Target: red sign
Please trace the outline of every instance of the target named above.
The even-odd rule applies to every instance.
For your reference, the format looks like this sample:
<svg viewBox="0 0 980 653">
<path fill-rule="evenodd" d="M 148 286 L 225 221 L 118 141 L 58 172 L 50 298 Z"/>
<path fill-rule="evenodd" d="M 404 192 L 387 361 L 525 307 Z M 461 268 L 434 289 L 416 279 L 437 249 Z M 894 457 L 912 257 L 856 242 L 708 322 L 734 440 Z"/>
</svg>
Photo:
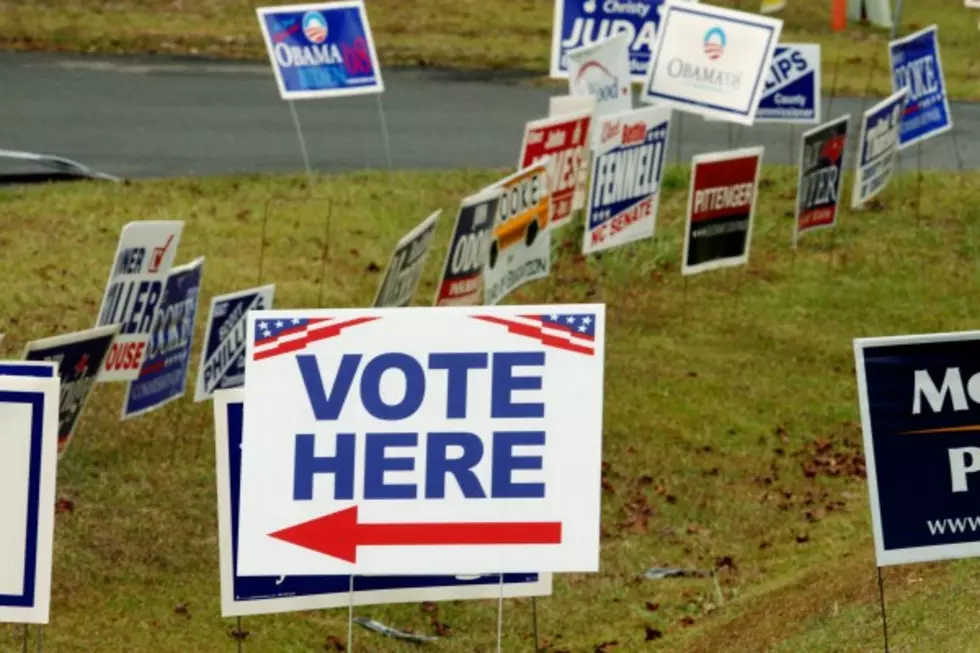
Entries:
<svg viewBox="0 0 980 653">
<path fill-rule="evenodd" d="M 551 157 L 548 167 L 552 210 L 551 225 L 560 226 L 571 218 L 573 207 L 573 199 L 580 180 L 580 172 L 588 152 L 588 142 L 591 119 L 591 112 L 581 112 L 531 122 L 527 124 L 518 168 L 522 169 L 535 163 L 546 157 Z"/>
</svg>

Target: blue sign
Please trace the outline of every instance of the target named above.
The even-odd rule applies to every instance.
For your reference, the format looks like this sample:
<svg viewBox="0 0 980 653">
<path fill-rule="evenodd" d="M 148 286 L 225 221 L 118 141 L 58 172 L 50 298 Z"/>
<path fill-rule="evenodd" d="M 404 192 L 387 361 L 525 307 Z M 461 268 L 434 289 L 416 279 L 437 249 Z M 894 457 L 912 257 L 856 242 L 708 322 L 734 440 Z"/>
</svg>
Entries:
<svg viewBox="0 0 980 653">
<path fill-rule="evenodd" d="M 821 110 L 821 60 L 819 44 L 783 44 L 776 46 L 775 51 L 756 114 L 756 122 L 775 122 L 787 124 L 814 124 L 820 122 Z"/>
<path fill-rule="evenodd" d="M 195 391 L 195 402 L 207 400 L 212 396 L 215 390 L 236 388 L 244 385 L 246 336 L 246 317 L 249 310 L 266 310 L 272 308 L 275 285 L 269 285 L 213 297 L 204 340 Z"/>
<path fill-rule="evenodd" d="M 87 401 L 96 382 L 104 359 L 108 352 L 118 331 L 118 325 L 111 325 L 31 342 L 26 347 L 24 357 L 26 361 L 53 363 L 57 365 L 60 387 L 58 449 L 60 455 L 66 449 L 73 435 Z"/>
<path fill-rule="evenodd" d="M 962 333 L 855 340 L 855 351 L 877 556 L 879 566 L 976 556 L 980 555 L 980 380 L 980 331 Z"/>
<path fill-rule="evenodd" d="M 891 42 L 889 48 L 893 86 L 894 91 L 907 87 L 909 94 L 901 125 L 899 145 L 900 149 L 952 129 L 952 120 L 939 51 L 937 26 L 933 25 L 912 35 Z"/>
<path fill-rule="evenodd" d="M 288 100 L 381 93 L 384 89 L 381 73 L 364 5 L 362 0 L 352 0 L 317 4 L 260 8 L 257 12 L 282 99 Z"/>
<path fill-rule="evenodd" d="M 359 598 L 354 603 L 384 603 L 401 601 L 496 597 L 500 594 L 500 574 L 470 577 L 444 576 L 355 576 L 352 587 L 350 576 L 240 576 L 237 572 L 241 467 L 241 448 L 243 428 L 243 409 L 242 394 L 234 399 L 217 402 L 216 410 L 224 410 L 227 427 L 227 488 L 219 488 L 219 497 L 227 496 L 230 509 L 231 559 L 231 577 L 232 601 L 223 601 L 223 616 L 232 616 L 345 605 L 349 604 L 351 588 Z M 504 574 L 505 595 L 535 595 L 550 594 L 550 580 L 543 582 L 538 573 Z M 246 604 L 274 600 L 280 601 L 281 609 L 273 609 L 267 604 L 261 611 L 248 608 Z M 399 590 L 429 590 L 424 595 Z M 458 588 L 472 588 L 478 592 L 460 592 Z M 219 466 L 224 462 L 219 446 Z M 522 586 L 524 591 L 513 589 Z M 287 599 L 294 599 L 289 606 Z M 304 598 L 313 601 L 303 603 Z"/>
<path fill-rule="evenodd" d="M 122 420 L 152 411 L 183 396 L 189 368 L 204 259 L 200 258 L 189 264 L 171 270 L 167 279 L 161 308 L 157 313 L 151 332 L 146 355 L 138 378 L 129 383 L 123 406 Z"/>
<path fill-rule="evenodd" d="M 623 32 L 629 34 L 630 74 L 632 81 L 642 82 L 646 76 L 665 0 L 555 0 L 551 65 L 551 77 L 560 79 L 569 78 L 568 51 L 597 42 Z"/>
</svg>

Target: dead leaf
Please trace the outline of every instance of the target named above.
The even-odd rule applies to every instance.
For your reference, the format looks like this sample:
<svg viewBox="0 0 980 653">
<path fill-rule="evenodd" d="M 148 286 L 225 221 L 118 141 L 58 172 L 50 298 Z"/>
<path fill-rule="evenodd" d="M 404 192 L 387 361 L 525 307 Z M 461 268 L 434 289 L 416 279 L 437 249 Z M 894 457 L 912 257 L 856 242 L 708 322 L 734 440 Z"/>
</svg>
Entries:
<svg viewBox="0 0 980 653">
<path fill-rule="evenodd" d="M 342 642 L 340 638 L 334 635 L 329 635 L 324 648 L 327 651 L 332 651 L 335 653 L 342 653 L 346 651 L 346 645 Z"/>
<path fill-rule="evenodd" d="M 618 641 L 616 640 L 609 641 L 603 642 L 594 648 L 595 653 L 606 653 L 614 649 L 618 646 Z"/>
<path fill-rule="evenodd" d="M 648 601 L 644 604 L 647 610 L 652 612 L 656 611 L 660 608 L 660 604 Z"/>
<path fill-rule="evenodd" d="M 660 639 L 663 637 L 663 633 L 658 629 L 647 626 L 645 628 L 645 641 L 652 641 Z"/>
<path fill-rule="evenodd" d="M 367 272 L 374 273 L 380 272 L 381 268 L 376 264 L 373 262 L 371 262 L 367 265 L 366 270 Z"/>
</svg>

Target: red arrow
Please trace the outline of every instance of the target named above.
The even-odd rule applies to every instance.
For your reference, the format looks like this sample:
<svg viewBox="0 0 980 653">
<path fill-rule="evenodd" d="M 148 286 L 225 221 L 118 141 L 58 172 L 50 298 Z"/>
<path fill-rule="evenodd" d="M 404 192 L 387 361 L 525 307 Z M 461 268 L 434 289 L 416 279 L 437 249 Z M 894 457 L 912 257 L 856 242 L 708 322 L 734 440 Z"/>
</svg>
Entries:
<svg viewBox="0 0 980 653">
<path fill-rule="evenodd" d="M 421 523 L 369 524 L 358 523 L 358 507 L 354 506 L 268 534 L 274 538 L 352 563 L 356 563 L 358 546 L 448 546 L 471 545 L 533 545 L 560 544 L 562 540 L 562 524 L 557 522 Z"/>
</svg>

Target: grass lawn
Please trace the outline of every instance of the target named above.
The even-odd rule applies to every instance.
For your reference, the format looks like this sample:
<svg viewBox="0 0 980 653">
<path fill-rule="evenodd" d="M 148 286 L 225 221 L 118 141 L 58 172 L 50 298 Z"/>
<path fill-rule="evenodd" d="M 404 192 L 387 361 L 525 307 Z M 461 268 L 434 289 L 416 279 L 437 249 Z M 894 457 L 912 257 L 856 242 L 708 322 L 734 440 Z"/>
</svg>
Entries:
<svg viewBox="0 0 980 653">
<path fill-rule="evenodd" d="M 253 8 L 259 0 L 16 0 L 0 0 L 0 48 L 111 53 L 161 53 L 257 59 L 266 58 Z M 426 65 L 471 69 L 517 69 L 546 75 L 550 53 L 553 0 L 366 0 L 380 57 L 384 65 Z M 784 42 L 820 42 L 823 46 L 825 92 L 863 95 L 869 84 L 873 95 L 890 94 L 890 77 L 887 73 L 887 31 L 854 25 L 838 36 L 829 31 L 829 0 L 791 0 L 784 14 Z M 960 99 L 980 99 L 980 63 L 976 60 L 977 22 L 980 12 L 967 10 L 957 0 L 924 0 L 906 3 L 901 34 L 938 22 L 940 28 L 943 62 L 951 96 Z M 714 4 L 756 11 L 758 0 L 718 0 Z M 838 69 L 837 82 L 834 86 L 834 71 Z"/>
<path fill-rule="evenodd" d="M 566 227 L 558 240 L 554 274 L 511 297 L 520 302 L 606 301 L 609 315 L 604 451 L 602 573 L 557 575 L 554 596 L 539 602 L 540 632 L 549 653 L 626 651 L 823 653 L 881 650 L 876 583 L 851 348 L 852 337 L 977 328 L 971 297 L 979 291 L 980 210 L 971 189 L 980 176 L 926 175 L 920 220 L 916 218 L 914 178 L 900 178 L 871 211 L 843 213 L 839 230 L 804 237 L 795 255 L 789 247 L 795 171 L 771 168 L 766 170 L 749 267 L 681 279 L 679 265 L 687 171 L 669 171 L 655 239 L 586 260 L 579 256 L 576 227 Z M 391 247 L 400 235 L 439 206 L 445 211 L 417 302 L 429 302 L 458 198 L 501 176 L 502 170 L 453 173 L 365 174 L 319 178 L 318 201 L 307 200 L 300 177 L 251 177 L 113 185 L 96 182 L 1 191 L 0 332 L 8 333 L 0 356 L 18 357 L 27 340 L 92 326 L 120 227 L 129 220 L 165 217 L 187 220 L 177 261 L 206 256 L 202 307 L 212 295 L 257 284 L 262 218 L 269 211 L 262 281 L 277 283 L 276 307 L 311 307 L 318 303 L 327 203 L 333 205 L 322 307 L 357 307 L 370 303 Z M 200 653 L 232 650 L 234 621 L 220 618 L 211 405 L 184 400 L 129 423 L 118 422 L 121 385 L 99 386 L 59 470 L 58 495 L 72 504 L 57 516 L 52 619 L 44 643 L 58 653 L 105 651 Z M 894 651 L 951 651 L 976 628 L 977 564 L 963 562 L 886 570 Z M 450 627 L 448 637 L 427 649 L 449 653 L 492 652 L 497 604 L 493 600 L 440 604 L 434 614 L 417 604 L 358 609 L 358 614 L 430 634 L 435 620 Z M 345 639 L 345 609 L 244 619 L 249 651 L 335 651 L 330 637 Z M 530 651 L 530 602 L 515 599 L 505 605 L 507 651 Z M 716 570 L 717 587 L 711 578 L 644 580 L 641 573 L 653 565 Z M 390 652 L 420 650 L 358 629 L 355 649 Z M 0 650 L 18 650 L 19 627 L 0 625 Z"/>
</svg>

